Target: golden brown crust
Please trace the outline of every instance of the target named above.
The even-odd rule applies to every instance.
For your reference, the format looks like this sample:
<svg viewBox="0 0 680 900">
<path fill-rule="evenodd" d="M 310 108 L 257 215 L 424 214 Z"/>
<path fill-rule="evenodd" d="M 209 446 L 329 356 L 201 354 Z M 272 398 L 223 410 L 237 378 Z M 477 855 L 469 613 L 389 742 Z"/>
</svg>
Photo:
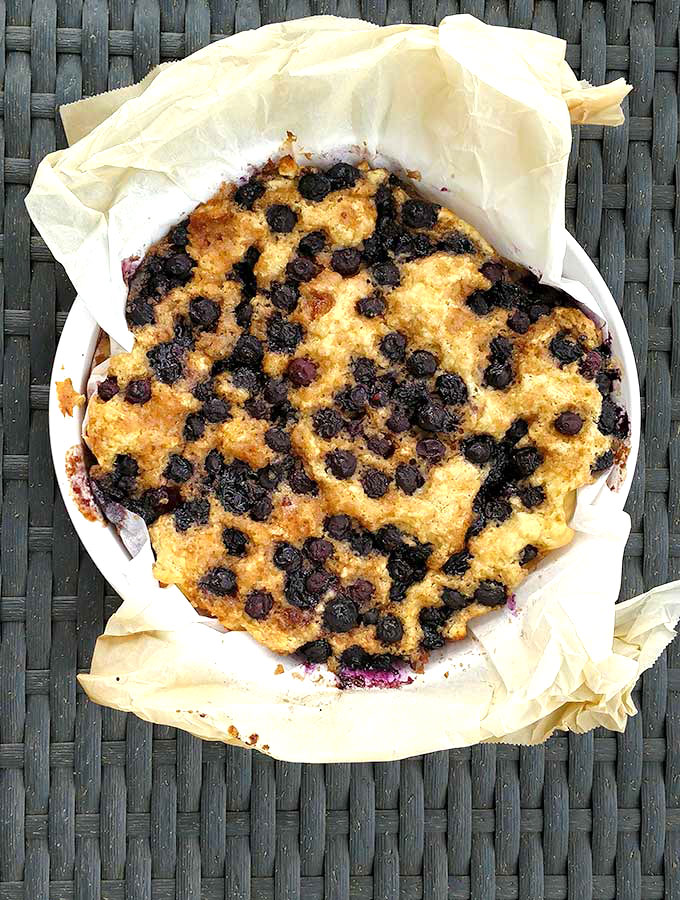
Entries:
<svg viewBox="0 0 680 900">
<path fill-rule="evenodd" d="M 254 197 L 226 186 L 159 244 L 151 248 L 131 282 L 127 312 L 132 320 L 152 316 L 154 322 L 135 327 L 135 348 L 111 360 L 107 388 L 91 401 L 87 440 L 98 462 L 91 473 L 103 503 L 120 502 L 147 517 L 156 557 L 155 575 L 163 584 L 177 584 L 195 606 L 211 612 L 229 629 L 243 629 L 274 650 L 287 654 L 312 641 L 311 661 L 358 646 L 368 654 L 396 654 L 419 666 L 441 639 L 462 639 L 469 620 L 495 605 L 487 583 L 501 583 L 509 594 L 539 557 L 571 540 L 565 505 L 576 488 L 592 480 L 591 466 L 619 445 L 625 426 L 619 413 L 601 408 L 614 378 L 598 328 L 562 294 L 540 287 L 525 271 L 502 262 L 478 233 L 448 210 L 404 205 L 418 196 L 378 170 L 364 167 L 354 185 L 332 190 L 321 199 L 305 199 L 298 190 L 304 173 L 288 158 L 255 179 Z M 309 538 L 324 538 L 333 554 L 322 564 L 308 558 L 289 576 L 273 560 L 278 543 L 287 542 L 299 550 Z M 226 402 L 229 418 L 187 438 L 187 416 L 203 416 L 207 396 Z M 299 297 L 284 309 L 276 285 L 296 282 L 290 263 L 299 256 L 310 280 L 297 282 Z M 493 437 L 491 460 L 481 464 L 470 461 L 469 441 L 480 433 Z M 233 573 L 235 590 L 218 597 L 204 576 L 215 568 Z M 327 454 L 338 449 L 353 455 L 355 469 L 349 478 L 337 478 Z M 396 331 L 406 337 L 406 360 L 388 359 L 380 342 Z M 340 514 L 351 517 L 351 540 L 330 535 L 324 521 Z M 222 539 L 225 527 L 247 535 L 247 553 L 235 556 Z M 239 349 L 245 336 L 264 352 L 245 374 Z M 292 358 L 312 361 L 313 380 L 302 386 L 288 367 Z M 342 425 L 338 434 L 322 438 L 315 416 L 321 408 Z M 181 456 L 192 473 L 182 482 L 165 476 L 171 455 Z M 273 426 L 288 433 L 291 451 L 270 449 L 264 436 Z M 357 274 L 333 271 L 353 261 L 332 256 L 341 247 L 361 251 Z M 558 431 L 555 419 L 566 411 L 581 418 L 581 429 L 574 435 Z M 467 396 L 451 399 L 436 378 L 455 373 Z M 424 375 L 410 359 L 415 350 L 434 355 L 436 372 Z M 424 483 L 408 494 L 408 479 L 397 478 L 398 466 L 417 469 Z M 151 399 L 130 403 L 130 383 L 147 383 Z M 322 245 L 299 255 L 300 239 L 319 230 Z M 425 606 L 442 610 L 443 589 L 459 591 L 465 599 L 446 594 L 455 611 L 422 613 Z M 307 577 L 316 571 L 316 591 L 327 573 L 327 593 L 309 593 Z M 402 544 L 390 543 L 386 525 L 400 529 Z M 406 432 L 395 430 L 398 414 L 407 415 Z M 469 554 L 457 565 L 446 560 L 463 549 Z M 270 211 L 276 203 L 286 208 L 278 221 Z M 346 395 L 364 383 L 366 398 Z M 278 467 L 273 489 L 267 465 Z M 218 322 L 194 321 L 212 312 Z M 359 303 L 378 295 L 377 306 Z M 343 662 L 362 658 L 355 650 Z M 195 312 L 198 297 L 208 304 Z"/>
</svg>

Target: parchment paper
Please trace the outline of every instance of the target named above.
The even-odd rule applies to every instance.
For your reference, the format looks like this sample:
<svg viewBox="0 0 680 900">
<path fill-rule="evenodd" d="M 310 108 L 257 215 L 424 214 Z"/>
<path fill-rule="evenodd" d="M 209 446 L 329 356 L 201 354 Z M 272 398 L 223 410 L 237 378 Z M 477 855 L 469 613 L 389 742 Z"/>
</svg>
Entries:
<svg viewBox="0 0 680 900">
<path fill-rule="evenodd" d="M 577 80 L 564 61 L 565 42 L 541 34 L 487 26 L 468 16 L 453 16 L 436 28 L 421 26 L 374 27 L 364 22 L 322 17 L 275 25 L 234 36 L 153 73 L 140 85 L 62 108 L 62 116 L 72 147 L 43 159 L 26 203 L 33 220 L 98 323 L 126 349 L 134 342 L 123 315 L 125 294 L 120 262 L 143 251 L 225 180 L 237 180 L 282 150 L 313 161 L 361 158 L 418 173 L 419 189 L 471 221 L 505 256 L 521 262 L 597 309 L 583 285 L 560 282 L 565 245 L 564 200 L 571 121 L 618 125 L 623 119 L 619 104 L 630 88 L 621 80 L 595 89 Z M 680 582 L 617 606 L 622 553 L 631 523 L 603 479 L 578 494 L 574 543 L 546 559 L 518 590 L 515 609 L 496 612 L 472 623 L 469 639 L 435 653 L 424 674 L 402 673 L 400 688 L 338 690 L 333 675 L 274 655 L 242 633 L 226 633 L 214 621 L 200 617 L 176 587 L 161 589 L 151 574 L 153 558 L 148 541 L 126 567 L 124 602 L 97 643 L 90 675 L 79 677 L 91 699 L 204 737 L 255 746 L 279 758 L 314 761 L 389 759 L 488 740 L 543 741 L 556 727 L 584 731 L 599 724 L 621 730 L 634 709 L 629 695 L 637 679 L 671 639 L 680 613 Z"/>
</svg>

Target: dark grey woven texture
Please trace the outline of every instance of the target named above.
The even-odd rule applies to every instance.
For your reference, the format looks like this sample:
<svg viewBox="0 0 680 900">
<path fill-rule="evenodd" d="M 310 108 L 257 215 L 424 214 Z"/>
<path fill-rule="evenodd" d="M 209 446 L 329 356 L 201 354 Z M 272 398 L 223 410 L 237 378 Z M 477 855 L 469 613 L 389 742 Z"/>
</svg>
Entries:
<svg viewBox="0 0 680 900">
<path fill-rule="evenodd" d="M 232 31 L 322 11 L 361 16 L 382 24 L 413 20 L 433 24 L 449 12 L 470 12 L 492 24 L 534 28 L 566 38 L 569 62 L 593 83 L 623 75 L 633 83 L 626 126 L 614 131 L 589 126 L 576 131 L 567 194 L 568 226 L 600 266 L 623 312 L 638 357 L 646 418 L 638 474 L 628 506 L 634 523 L 624 565 L 623 596 L 680 576 L 680 263 L 674 228 L 678 215 L 678 1 L 593 3 L 576 0 L 470 0 L 459 5 L 424 0 L 359 3 L 355 0 L 270 0 L 259 7 L 245 0 L 110 0 L 7 0 L 1 58 L 4 66 L 2 194 L 4 306 L 2 581 L 0 664 L 0 900 L 263 898 L 439 900 L 443 898 L 680 898 L 680 654 L 677 643 L 643 680 L 636 700 L 641 710 L 623 735 L 562 736 L 535 750 L 488 746 L 442 753 L 394 764 L 318 766 L 276 763 L 264 756 L 210 743 L 90 704 L 76 687 L 75 673 L 89 665 L 95 639 L 118 602 L 79 545 L 55 490 L 48 445 L 47 386 L 55 343 L 74 295 L 70 284 L 30 225 L 23 204 L 37 161 L 64 143 L 58 105 L 141 78 L 157 62 L 183 56 Z"/>
</svg>

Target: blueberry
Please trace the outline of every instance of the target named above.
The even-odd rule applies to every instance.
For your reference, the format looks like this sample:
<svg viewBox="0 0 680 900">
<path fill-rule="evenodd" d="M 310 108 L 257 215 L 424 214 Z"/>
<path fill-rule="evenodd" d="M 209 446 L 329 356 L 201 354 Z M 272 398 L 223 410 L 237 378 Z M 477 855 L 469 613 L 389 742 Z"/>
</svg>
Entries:
<svg viewBox="0 0 680 900">
<path fill-rule="evenodd" d="M 273 353 L 292 354 L 301 340 L 303 336 L 302 328 L 299 324 L 290 322 L 285 319 L 277 312 L 272 315 L 269 319 L 266 326 L 268 346 Z"/>
<path fill-rule="evenodd" d="M 212 423 L 222 423 L 231 418 L 230 414 L 230 410 L 228 402 L 216 396 L 209 398 L 204 404 L 201 411 L 206 421 Z"/>
<path fill-rule="evenodd" d="M 595 382 L 601 395 L 604 397 L 608 396 L 613 390 L 615 378 L 613 376 L 609 371 L 596 373 Z M 616 374 L 616 380 L 618 380 L 618 371 Z"/>
<path fill-rule="evenodd" d="M 310 560 L 316 564 L 321 565 L 327 561 L 334 553 L 334 548 L 331 542 L 323 538 L 312 538 L 305 539 L 303 547 L 305 553 Z"/>
<path fill-rule="evenodd" d="M 137 404 L 144 404 L 150 400 L 151 396 L 151 384 L 148 378 L 131 380 L 126 387 L 125 395 L 125 399 L 128 403 Z"/>
<path fill-rule="evenodd" d="M 489 306 L 502 308 L 506 310 L 519 305 L 524 301 L 524 296 L 522 290 L 515 284 L 503 280 L 495 282 L 492 286 L 486 293 L 485 298 Z"/>
<path fill-rule="evenodd" d="M 573 436 L 579 433 L 583 426 L 584 422 L 581 416 L 572 411 L 565 411 L 557 416 L 554 421 L 555 430 L 566 436 Z"/>
<path fill-rule="evenodd" d="M 359 578 L 354 582 L 347 586 L 347 594 L 356 604 L 361 605 L 370 602 L 375 592 L 374 584 L 365 579 Z"/>
<path fill-rule="evenodd" d="M 437 249 L 454 254 L 473 254 L 477 252 L 477 249 L 473 242 L 465 235 L 456 231 L 450 231 L 442 235 L 438 242 Z"/>
<path fill-rule="evenodd" d="M 377 608 L 374 607 L 360 614 L 359 617 L 360 624 L 367 626 L 373 626 L 377 625 L 380 616 Z"/>
<path fill-rule="evenodd" d="M 126 320 L 130 326 L 143 326 L 155 323 L 155 314 L 153 305 L 145 299 L 141 297 L 137 297 L 126 302 Z"/>
<path fill-rule="evenodd" d="M 361 670 L 366 668 L 368 663 L 368 655 L 359 645 L 352 645 L 343 652 L 340 657 L 340 665 L 344 668 L 356 671 Z"/>
<path fill-rule="evenodd" d="M 361 172 L 355 167 L 349 164 L 340 162 L 334 165 L 325 173 L 332 186 L 333 191 L 338 189 L 353 187 L 357 180 L 361 178 Z"/>
<path fill-rule="evenodd" d="M 222 540 L 228 554 L 237 557 L 242 557 L 246 556 L 249 539 L 245 533 L 235 528 L 229 527 L 225 527 L 222 533 Z"/>
<path fill-rule="evenodd" d="M 370 386 L 376 379 L 376 369 L 375 362 L 371 359 L 364 357 L 353 358 L 351 365 L 352 374 L 357 382 Z"/>
<path fill-rule="evenodd" d="M 323 617 L 323 624 L 329 631 L 339 633 L 345 633 L 349 631 L 357 625 L 358 617 L 358 613 L 356 605 L 350 598 L 340 595 L 328 602 L 324 610 Z"/>
<path fill-rule="evenodd" d="M 146 354 L 152 369 L 158 380 L 171 386 L 182 377 L 184 369 L 182 358 L 182 350 L 173 340 L 155 345 Z"/>
<path fill-rule="evenodd" d="M 351 549 L 357 555 L 361 557 L 368 555 L 374 550 L 374 543 L 372 534 L 366 529 L 359 527 L 350 531 L 348 538 Z"/>
<path fill-rule="evenodd" d="M 381 353 L 388 359 L 393 362 L 400 362 L 404 360 L 406 349 L 406 337 L 402 334 L 398 332 L 392 332 L 387 334 L 381 339 L 380 346 Z"/>
<path fill-rule="evenodd" d="M 98 384 L 97 392 L 99 397 L 103 402 L 107 402 L 120 392 L 117 376 L 111 374 Z"/>
<path fill-rule="evenodd" d="M 513 451 L 512 458 L 513 468 L 519 477 L 527 477 L 534 473 L 543 461 L 543 456 L 536 447 L 528 446 Z"/>
<path fill-rule="evenodd" d="M 236 591 L 237 580 L 234 572 L 228 568 L 222 567 L 216 567 L 209 570 L 206 574 L 199 582 L 199 588 L 215 595 L 220 596 L 233 595 Z"/>
<path fill-rule="evenodd" d="M 410 260 L 422 258 L 441 248 L 434 246 L 428 236 L 423 233 L 412 234 L 407 232 L 403 232 L 399 234 L 394 243 L 393 250 L 394 255 L 399 256 L 403 256 Z"/>
<path fill-rule="evenodd" d="M 508 501 L 500 497 L 496 497 L 487 501 L 484 507 L 484 514 L 487 521 L 494 521 L 501 523 L 509 518 L 512 513 L 512 506 Z"/>
<path fill-rule="evenodd" d="M 380 435 L 366 435 L 365 440 L 366 446 L 372 453 L 385 459 L 389 459 L 394 454 L 395 448 L 393 443 L 388 437 Z"/>
<path fill-rule="evenodd" d="M 390 478 L 379 470 L 372 468 L 368 468 L 362 474 L 360 479 L 364 492 L 369 498 L 378 499 L 382 497 L 389 489 Z"/>
<path fill-rule="evenodd" d="M 298 217 L 296 212 L 288 206 L 283 204 L 275 204 L 268 207 L 266 213 L 266 220 L 271 230 L 276 233 L 290 233 L 296 225 Z"/>
<path fill-rule="evenodd" d="M 204 297 L 194 297 L 189 304 L 189 316 L 194 325 L 199 326 L 205 330 L 214 331 L 220 315 L 220 305 L 214 301 Z"/>
<path fill-rule="evenodd" d="M 344 278 L 351 277 L 358 273 L 362 260 L 362 254 L 358 249 L 350 247 L 334 250 L 331 259 L 331 268 Z"/>
<path fill-rule="evenodd" d="M 437 377 L 435 384 L 436 390 L 439 396 L 444 403 L 452 405 L 461 405 L 467 402 L 468 396 L 467 386 L 461 376 L 453 373 L 446 372 Z"/>
<path fill-rule="evenodd" d="M 337 449 L 326 454 L 326 466 L 336 478 L 344 480 L 350 478 L 355 472 L 357 463 L 355 455 L 349 451 Z"/>
<path fill-rule="evenodd" d="M 139 466 L 135 458 L 128 454 L 117 454 L 114 463 L 114 470 L 116 477 L 123 476 L 129 476 L 136 477 L 139 473 Z"/>
<path fill-rule="evenodd" d="M 417 424 L 424 430 L 431 432 L 436 432 L 444 430 L 447 421 L 446 412 L 443 406 L 437 401 L 429 401 L 422 406 L 417 410 L 416 417 Z"/>
<path fill-rule="evenodd" d="M 363 412 L 368 401 L 368 392 L 366 386 L 360 384 L 355 387 L 349 387 L 339 393 L 336 397 L 338 404 L 347 412 L 351 414 L 359 414 Z"/>
<path fill-rule="evenodd" d="M 302 563 L 302 553 L 290 543 L 285 542 L 281 542 L 276 545 L 273 557 L 274 564 L 280 569 L 284 571 L 289 572 L 299 569 Z"/>
<path fill-rule="evenodd" d="M 298 253 L 305 256 L 313 257 L 324 249 L 326 238 L 326 234 L 322 231 L 318 230 L 307 233 L 300 241 L 298 247 Z"/>
<path fill-rule="evenodd" d="M 193 464 L 186 458 L 178 454 L 171 454 L 163 474 L 169 480 L 179 483 L 184 483 L 192 476 L 194 469 Z"/>
<path fill-rule="evenodd" d="M 579 364 L 579 372 L 584 378 L 593 379 L 601 369 L 603 362 L 603 356 L 596 350 L 591 350 L 586 352 L 585 356 L 581 360 Z"/>
<path fill-rule="evenodd" d="M 270 284 L 269 295 L 270 299 L 273 305 L 282 311 L 290 313 L 296 309 L 299 298 L 299 288 L 297 283 L 289 281 L 285 282 L 279 282 L 275 281 Z"/>
<path fill-rule="evenodd" d="M 301 357 L 292 360 L 288 365 L 286 372 L 288 377 L 294 386 L 299 387 L 308 386 L 314 381 L 317 376 L 317 365 L 311 360 L 305 357 Z"/>
<path fill-rule="evenodd" d="M 445 447 L 443 443 L 437 439 L 433 438 L 426 438 L 417 442 L 416 447 L 417 454 L 424 459 L 434 464 L 441 462 L 445 454 Z"/>
<path fill-rule="evenodd" d="M 488 462 L 492 455 L 495 444 L 494 440 L 490 435 L 482 434 L 465 439 L 462 443 L 463 454 L 468 461 L 478 465 L 483 465 Z"/>
<path fill-rule="evenodd" d="M 445 641 L 439 630 L 430 626 L 423 626 L 423 637 L 421 641 L 422 648 L 428 651 L 440 648 L 444 645 Z"/>
<path fill-rule="evenodd" d="M 398 527 L 392 524 L 388 524 L 381 527 L 375 535 L 375 545 L 380 551 L 387 554 L 402 547 L 404 543 L 402 534 Z"/>
<path fill-rule="evenodd" d="M 577 361 L 582 357 L 584 352 L 580 345 L 567 337 L 567 332 L 561 330 L 551 341 L 549 347 L 551 353 L 559 362 L 565 365 Z"/>
<path fill-rule="evenodd" d="M 337 581 L 335 576 L 321 569 L 309 573 L 305 580 L 305 588 L 308 593 L 315 596 L 320 596 L 326 593 Z"/>
<path fill-rule="evenodd" d="M 507 362 L 491 363 L 485 370 L 484 375 L 484 381 L 485 385 L 492 388 L 501 390 L 507 387 L 513 381 L 514 375 L 511 365 Z"/>
<path fill-rule="evenodd" d="M 591 473 L 595 474 L 603 471 L 611 467 L 614 462 L 614 453 L 610 450 L 608 450 L 596 458 L 591 468 Z"/>
<path fill-rule="evenodd" d="M 263 467 L 257 471 L 257 476 L 258 484 L 268 492 L 273 492 L 279 486 L 284 474 L 280 465 L 270 464 Z"/>
<path fill-rule="evenodd" d="M 210 504 L 208 500 L 202 499 L 198 499 L 185 502 L 175 509 L 174 514 L 175 527 L 179 531 L 186 531 L 191 525 L 203 525 L 209 522 Z"/>
<path fill-rule="evenodd" d="M 507 599 L 507 589 L 502 583 L 492 580 L 486 580 L 481 582 L 474 592 L 474 601 L 486 606 L 497 606 L 505 603 Z"/>
<path fill-rule="evenodd" d="M 255 370 L 260 369 L 264 354 L 264 349 L 262 343 L 254 335 L 248 334 L 242 334 L 238 339 L 233 349 L 228 361 L 230 369 L 235 370 L 242 367 Z"/>
<path fill-rule="evenodd" d="M 167 274 L 178 280 L 182 284 L 189 280 L 193 268 L 195 264 L 194 260 L 185 252 L 179 252 L 171 255 L 164 260 L 164 269 Z"/>
<path fill-rule="evenodd" d="M 271 411 L 270 407 L 266 402 L 263 397 L 259 396 L 251 397 L 243 404 L 244 410 L 253 418 L 259 420 L 270 420 L 271 416 Z"/>
<path fill-rule="evenodd" d="M 292 491 L 296 494 L 301 495 L 309 495 L 316 496 L 318 493 L 318 485 L 312 478 L 308 476 L 301 462 L 297 461 L 288 476 L 288 482 Z"/>
<path fill-rule="evenodd" d="M 494 284 L 503 278 L 507 271 L 505 265 L 499 262 L 491 261 L 486 261 L 480 268 L 481 274 Z"/>
<path fill-rule="evenodd" d="M 532 323 L 536 322 L 542 317 L 549 315 L 552 312 L 551 307 L 546 304 L 538 303 L 530 306 L 529 311 L 529 318 Z"/>
<path fill-rule="evenodd" d="M 607 435 L 626 436 L 618 434 L 621 430 L 620 424 L 622 417 L 622 412 L 621 408 L 608 398 L 604 398 L 602 402 L 601 413 L 598 422 L 598 428 L 602 434 Z"/>
<path fill-rule="evenodd" d="M 532 508 L 542 503 L 545 499 L 545 493 L 543 488 L 539 485 L 538 486 L 530 485 L 519 489 L 518 492 L 519 499 L 526 508 Z"/>
<path fill-rule="evenodd" d="M 380 293 L 374 291 L 374 293 L 357 301 L 356 305 L 356 309 L 359 315 L 368 318 L 373 318 L 384 315 L 386 308 L 386 302 Z"/>
<path fill-rule="evenodd" d="M 416 465 L 400 463 L 396 468 L 395 481 L 398 487 L 406 494 L 411 495 L 418 489 L 424 485 L 425 480 Z"/>
<path fill-rule="evenodd" d="M 188 230 L 189 224 L 189 219 L 187 218 L 176 225 L 170 232 L 170 239 L 173 245 L 181 249 L 185 248 L 189 240 Z"/>
<path fill-rule="evenodd" d="M 286 273 L 290 279 L 299 282 L 308 282 L 317 276 L 322 270 L 322 266 L 309 257 L 301 256 L 296 256 L 286 265 Z"/>
<path fill-rule="evenodd" d="M 349 534 L 351 526 L 351 522 L 350 517 L 344 514 L 338 514 L 327 517 L 324 521 L 324 530 L 332 537 L 337 540 L 345 540 Z"/>
<path fill-rule="evenodd" d="M 291 444 L 289 435 L 283 429 L 276 427 L 270 427 L 265 433 L 264 437 L 266 445 L 275 452 L 281 453 L 285 453 L 289 452 Z"/>
<path fill-rule="evenodd" d="M 263 620 L 268 616 L 273 606 L 273 597 L 270 592 L 262 590 L 252 590 L 245 599 L 244 609 L 245 613 L 251 618 L 257 620 Z"/>
<path fill-rule="evenodd" d="M 326 662 L 330 656 L 332 651 L 329 643 L 325 640 L 315 640 L 307 643 L 298 648 L 298 653 L 300 653 L 309 664 L 316 664 Z"/>
<path fill-rule="evenodd" d="M 191 413 L 186 417 L 183 433 L 185 440 L 190 441 L 195 441 L 202 437 L 205 429 L 205 420 L 201 413 Z"/>
<path fill-rule="evenodd" d="M 475 291 L 466 298 L 466 304 L 471 310 L 473 312 L 480 317 L 488 314 L 491 309 L 483 292 L 479 291 Z"/>
<path fill-rule="evenodd" d="M 331 181 L 324 175 L 317 173 L 306 173 L 300 177 L 298 184 L 298 190 L 302 197 L 308 201 L 319 202 L 323 200 L 332 189 Z"/>
<path fill-rule="evenodd" d="M 528 433 L 528 424 L 525 419 L 517 418 L 510 426 L 507 430 L 504 436 L 504 440 L 510 444 L 514 445 L 523 437 Z"/>
<path fill-rule="evenodd" d="M 452 554 L 447 560 L 442 567 L 442 571 L 449 576 L 462 576 L 469 569 L 472 556 L 467 550 L 463 549 Z"/>
<path fill-rule="evenodd" d="M 521 550 L 519 557 L 519 564 L 523 567 L 535 559 L 538 554 L 538 549 L 534 545 L 528 544 Z"/>
<path fill-rule="evenodd" d="M 270 497 L 266 495 L 254 501 L 249 511 L 249 517 L 256 522 L 263 522 L 268 519 L 273 509 L 273 503 Z"/>
<path fill-rule="evenodd" d="M 235 203 L 248 210 L 252 210 L 255 201 L 261 197 L 265 192 L 265 186 L 262 182 L 252 179 L 241 186 L 236 190 L 233 198 Z"/>
<path fill-rule="evenodd" d="M 397 434 L 405 432 L 410 428 L 410 422 L 408 416 L 404 413 L 400 411 L 395 411 L 386 421 L 386 425 L 390 431 Z"/>
<path fill-rule="evenodd" d="M 491 340 L 490 345 L 490 359 L 494 362 L 504 362 L 510 359 L 513 351 L 513 344 L 506 336 L 498 335 Z"/>
<path fill-rule="evenodd" d="M 508 318 L 507 323 L 509 328 L 511 328 L 515 333 L 522 334 L 526 334 L 530 327 L 531 321 L 527 313 L 520 310 L 515 310 Z"/>
<path fill-rule="evenodd" d="M 233 311 L 235 320 L 237 325 L 244 330 L 249 328 L 251 324 L 254 311 L 252 303 L 245 298 L 236 305 Z"/>
<path fill-rule="evenodd" d="M 449 614 L 449 610 L 445 607 L 428 606 L 421 609 L 419 613 L 419 621 L 422 626 L 426 627 L 440 629 L 445 623 Z"/>
<path fill-rule="evenodd" d="M 459 611 L 470 605 L 472 600 L 457 590 L 449 588 L 443 588 L 442 593 L 442 599 L 447 608 L 452 611 Z"/>
<path fill-rule="evenodd" d="M 399 285 L 400 281 L 399 269 L 395 263 L 390 261 L 374 264 L 371 268 L 371 275 L 373 279 L 377 284 L 387 286 L 395 286 Z"/>
<path fill-rule="evenodd" d="M 337 436 L 341 431 L 343 424 L 343 420 L 336 410 L 329 408 L 324 408 L 314 412 L 312 420 L 315 433 L 325 440 L 329 440 Z"/>
<path fill-rule="evenodd" d="M 410 199 L 405 202 L 402 207 L 402 219 L 407 226 L 414 228 L 432 228 L 436 223 L 440 206 L 421 200 Z"/>
<path fill-rule="evenodd" d="M 416 350 L 411 354 L 406 362 L 406 369 L 415 377 L 428 377 L 434 374 L 438 365 L 438 361 L 436 356 L 430 352 L 425 350 Z"/>
<path fill-rule="evenodd" d="M 376 636 L 381 643 L 388 645 L 397 643 L 403 638 L 403 626 L 401 620 L 393 615 L 389 614 L 382 617 L 378 622 L 376 628 Z"/>
</svg>

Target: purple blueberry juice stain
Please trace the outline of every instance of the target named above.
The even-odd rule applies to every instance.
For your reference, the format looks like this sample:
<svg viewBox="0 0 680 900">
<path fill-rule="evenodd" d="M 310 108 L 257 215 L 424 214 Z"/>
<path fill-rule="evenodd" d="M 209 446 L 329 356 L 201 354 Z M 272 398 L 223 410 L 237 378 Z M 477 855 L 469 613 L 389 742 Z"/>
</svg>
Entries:
<svg viewBox="0 0 680 900">
<path fill-rule="evenodd" d="M 132 277 L 141 263 L 141 258 L 137 256 L 132 256 L 122 260 L 121 265 L 122 276 L 126 286 L 128 286 Z"/>
<path fill-rule="evenodd" d="M 516 598 L 516 594 L 512 594 L 508 597 L 506 607 L 512 614 L 516 614 L 517 609 Z"/>
<path fill-rule="evenodd" d="M 357 670 L 341 667 L 338 671 L 336 676 L 339 688 L 343 690 L 351 688 L 370 688 L 393 689 L 412 683 L 414 679 L 405 672 L 393 667 L 387 670 Z"/>
</svg>

